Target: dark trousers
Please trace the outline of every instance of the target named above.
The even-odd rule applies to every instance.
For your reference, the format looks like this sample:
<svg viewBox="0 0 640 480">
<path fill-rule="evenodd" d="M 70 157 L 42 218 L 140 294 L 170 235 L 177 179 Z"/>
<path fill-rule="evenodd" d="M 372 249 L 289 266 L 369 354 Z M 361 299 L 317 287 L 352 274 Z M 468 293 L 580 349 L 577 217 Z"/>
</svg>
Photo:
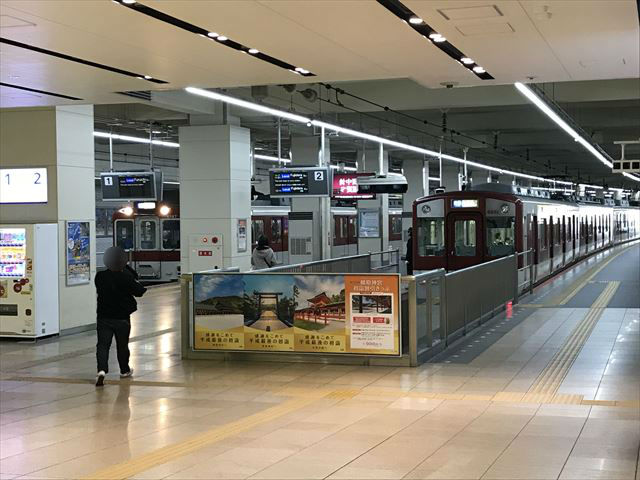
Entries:
<svg viewBox="0 0 640 480">
<path fill-rule="evenodd" d="M 97 350 L 96 354 L 97 360 L 97 370 L 100 371 L 108 372 L 108 366 L 109 352 L 114 335 L 116 339 L 117 357 L 121 373 L 130 372 L 129 361 L 130 354 L 128 346 L 130 331 L 131 328 L 129 319 L 97 319 Z"/>
</svg>

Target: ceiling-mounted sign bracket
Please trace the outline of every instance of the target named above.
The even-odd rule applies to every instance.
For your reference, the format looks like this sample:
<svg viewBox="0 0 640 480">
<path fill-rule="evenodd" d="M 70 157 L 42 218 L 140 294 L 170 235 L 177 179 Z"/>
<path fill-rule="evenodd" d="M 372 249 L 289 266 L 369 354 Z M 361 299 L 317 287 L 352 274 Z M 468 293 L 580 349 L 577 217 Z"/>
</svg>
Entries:
<svg viewBox="0 0 640 480">
<path fill-rule="evenodd" d="M 613 168 L 612 166 L 613 173 L 640 173 L 640 158 L 629 158 L 625 156 L 625 147 L 629 145 L 640 145 L 640 139 L 636 140 L 618 141 L 613 142 L 616 145 L 620 145 L 621 149 L 621 153 L 620 158 L 613 161 Z"/>
</svg>

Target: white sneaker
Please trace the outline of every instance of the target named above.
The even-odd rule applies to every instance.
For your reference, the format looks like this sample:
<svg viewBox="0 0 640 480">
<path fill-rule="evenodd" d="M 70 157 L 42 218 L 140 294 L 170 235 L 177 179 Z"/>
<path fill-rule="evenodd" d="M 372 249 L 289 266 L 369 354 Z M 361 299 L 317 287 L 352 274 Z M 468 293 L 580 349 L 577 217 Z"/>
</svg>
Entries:
<svg viewBox="0 0 640 480">
<path fill-rule="evenodd" d="M 125 378 L 132 377 L 133 375 L 134 370 L 132 369 L 131 368 L 128 372 L 120 374 L 120 378 Z"/>
<path fill-rule="evenodd" d="M 104 381 L 106 374 L 104 371 L 99 371 L 96 378 L 96 383 L 94 384 L 98 387 L 100 387 L 104 385 Z"/>
</svg>

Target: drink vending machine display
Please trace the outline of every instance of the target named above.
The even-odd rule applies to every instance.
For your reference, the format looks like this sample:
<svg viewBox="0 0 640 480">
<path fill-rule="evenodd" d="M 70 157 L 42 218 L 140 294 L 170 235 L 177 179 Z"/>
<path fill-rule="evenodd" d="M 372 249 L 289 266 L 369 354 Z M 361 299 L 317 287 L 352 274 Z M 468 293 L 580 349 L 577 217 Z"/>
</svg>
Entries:
<svg viewBox="0 0 640 480">
<path fill-rule="evenodd" d="M 58 228 L 56 224 L 32 224 L 30 225 L 0 225 L 0 337 L 19 337 L 36 338 L 59 333 L 58 284 Z"/>
</svg>

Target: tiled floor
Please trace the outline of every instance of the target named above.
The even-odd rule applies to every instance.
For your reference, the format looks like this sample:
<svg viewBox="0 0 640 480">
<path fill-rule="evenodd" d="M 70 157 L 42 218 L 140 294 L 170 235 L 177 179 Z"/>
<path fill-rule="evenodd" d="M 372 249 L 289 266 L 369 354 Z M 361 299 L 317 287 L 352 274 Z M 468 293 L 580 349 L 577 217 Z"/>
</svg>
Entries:
<svg viewBox="0 0 640 480">
<path fill-rule="evenodd" d="M 640 442 L 640 308 L 624 306 L 637 298 L 627 292 L 640 292 L 639 246 L 629 249 L 592 279 L 591 285 L 616 280 L 616 269 L 623 271 L 626 290 L 610 301 L 617 306 L 605 309 L 552 394 L 534 396 L 531 390 L 562 352 L 605 285 L 562 305 L 515 307 L 514 319 L 498 318 L 477 335 L 467 339 L 438 362 L 415 368 L 367 367 L 309 364 L 270 364 L 181 361 L 179 354 L 177 286 L 152 289 L 133 320 L 132 363 L 137 372 L 134 380 L 114 379 L 100 391 L 93 386 L 95 335 L 91 332 L 33 344 L 0 342 L 0 479 L 61 479 L 72 478 L 195 479 L 215 478 L 296 479 L 314 478 L 366 479 L 638 479 L 638 454 Z M 539 289 L 528 304 L 542 303 L 569 290 L 580 271 L 572 271 Z"/>
</svg>

